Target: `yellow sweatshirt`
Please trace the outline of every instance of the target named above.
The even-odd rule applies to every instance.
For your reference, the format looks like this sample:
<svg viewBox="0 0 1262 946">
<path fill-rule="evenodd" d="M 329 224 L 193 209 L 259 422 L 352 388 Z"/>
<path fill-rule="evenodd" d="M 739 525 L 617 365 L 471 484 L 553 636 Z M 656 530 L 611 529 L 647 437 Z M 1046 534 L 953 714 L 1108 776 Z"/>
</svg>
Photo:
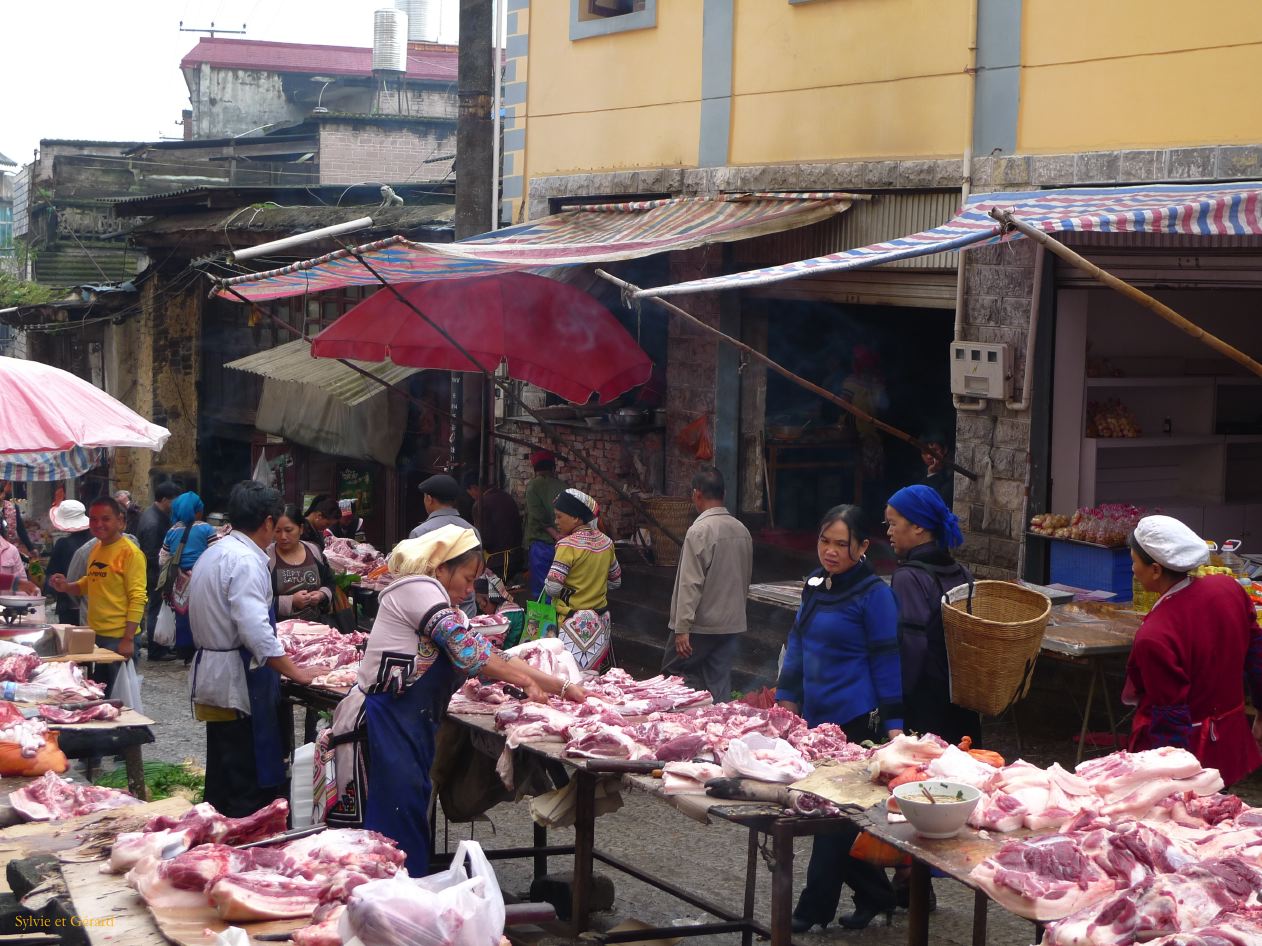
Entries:
<svg viewBox="0 0 1262 946">
<path fill-rule="evenodd" d="M 140 549 L 127 538 L 123 537 L 108 546 L 97 544 L 90 555 L 86 573 L 78 583 L 88 602 L 87 623 L 100 636 L 122 638 L 128 622 L 142 622 L 147 598 L 147 573 L 146 560 Z"/>
</svg>

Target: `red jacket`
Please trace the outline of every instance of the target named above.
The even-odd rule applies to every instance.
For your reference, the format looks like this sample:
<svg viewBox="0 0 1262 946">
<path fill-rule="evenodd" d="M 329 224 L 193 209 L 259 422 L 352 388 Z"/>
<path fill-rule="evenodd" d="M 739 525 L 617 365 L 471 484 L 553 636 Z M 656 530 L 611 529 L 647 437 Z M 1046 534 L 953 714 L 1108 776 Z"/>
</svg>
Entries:
<svg viewBox="0 0 1262 946">
<path fill-rule="evenodd" d="M 1254 607 L 1240 585 L 1229 576 L 1216 575 L 1195 579 L 1186 587 L 1162 598 L 1146 617 L 1138 630 L 1127 668 L 1127 694 L 1138 699 L 1130 745 L 1131 752 L 1172 744 L 1193 751 L 1206 768 L 1217 768 L 1228 786 L 1262 765 L 1262 756 L 1243 711 L 1246 679 L 1256 706 L 1262 695 L 1262 630 L 1256 622 Z"/>
</svg>

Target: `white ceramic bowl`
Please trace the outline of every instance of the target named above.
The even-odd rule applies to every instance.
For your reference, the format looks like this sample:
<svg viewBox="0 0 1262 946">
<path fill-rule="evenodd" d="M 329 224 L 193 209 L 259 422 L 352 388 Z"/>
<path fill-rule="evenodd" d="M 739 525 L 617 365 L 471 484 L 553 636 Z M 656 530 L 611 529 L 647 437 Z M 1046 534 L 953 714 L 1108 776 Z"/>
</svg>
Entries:
<svg viewBox="0 0 1262 946">
<path fill-rule="evenodd" d="M 941 839 L 954 837 L 964 825 L 979 801 L 982 793 L 976 787 L 958 782 L 939 780 L 926 780 L 901 784 L 893 790 L 899 809 L 920 835 L 927 838 Z M 922 790 L 922 786 L 934 795 L 935 803 L 931 803 Z"/>
</svg>

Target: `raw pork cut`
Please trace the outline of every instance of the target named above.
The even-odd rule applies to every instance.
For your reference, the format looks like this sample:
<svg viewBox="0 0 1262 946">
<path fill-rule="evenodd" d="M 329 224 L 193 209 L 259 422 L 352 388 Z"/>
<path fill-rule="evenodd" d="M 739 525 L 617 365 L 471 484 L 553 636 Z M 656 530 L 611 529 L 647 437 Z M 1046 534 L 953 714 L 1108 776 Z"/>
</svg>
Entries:
<svg viewBox="0 0 1262 946">
<path fill-rule="evenodd" d="M 32 650 L 27 649 L 29 653 L 21 652 L 0 656 L 0 682 L 28 683 L 31 675 L 42 663 L 41 658 Z"/>
<path fill-rule="evenodd" d="M 1210 926 L 1223 916 L 1246 908 L 1262 881 L 1262 870 L 1237 858 L 1228 858 L 1189 865 L 1175 873 L 1159 874 L 1048 927 L 1044 942 L 1050 946 L 1113 946 L 1120 943 L 1133 943 L 1142 933 L 1144 941 L 1154 938 L 1153 934 L 1193 933 Z"/>
<path fill-rule="evenodd" d="M 900 734 L 882 746 L 873 751 L 871 755 L 871 768 L 873 781 L 881 781 L 886 782 L 898 776 L 907 768 L 915 768 L 928 763 L 942 755 L 949 745 L 938 736 L 931 734 L 916 737 Z"/>
<path fill-rule="evenodd" d="M 108 703 L 102 703 L 96 706 L 78 710 L 68 710 L 52 704 L 43 705 L 39 706 L 39 714 L 44 720 L 57 724 L 80 724 L 93 721 L 108 721 L 116 719 L 120 716 L 122 710 Z"/>
<path fill-rule="evenodd" d="M 161 816 L 151 819 L 140 832 L 126 832 L 118 835 L 111 851 L 109 864 L 111 872 L 122 873 L 129 870 L 145 857 L 158 857 L 169 848 L 181 852 L 200 844 L 211 843 L 234 845 L 260 840 L 281 833 L 286 829 L 288 814 L 288 801 L 282 797 L 249 816 L 234 819 L 222 815 L 209 803 L 198 804 L 179 816 Z"/>
<path fill-rule="evenodd" d="M 221 844 L 210 843 L 199 845 L 168 860 L 155 856 L 144 857 L 127 873 L 127 881 L 153 909 L 195 908 L 209 904 L 207 892 L 217 881 L 231 873 L 258 869 L 264 864 L 279 864 L 282 858 L 278 852 L 264 848 L 241 850 Z"/>
<path fill-rule="evenodd" d="M 338 929 L 340 918 L 345 909 L 345 903 L 328 903 L 319 905 L 312 917 L 312 923 L 293 932 L 291 941 L 297 946 L 342 946 L 343 941 Z"/>
<path fill-rule="evenodd" d="M 17 706 L 10 702 L 0 700 L 0 742 L 17 744 L 22 758 L 34 758 L 47 742 L 47 726 L 40 718 L 27 720 Z"/>
<path fill-rule="evenodd" d="M 292 877 L 274 870 L 248 870 L 221 877 L 209 890 L 209 896 L 221 918 L 234 922 L 292 918 L 310 916 L 321 903 L 323 894 L 328 884 L 326 879 L 309 880 L 299 877 Z"/>
<path fill-rule="evenodd" d="M 79 785 L 64 779 L 49 771 L 37 780 L 10 795 L 10 805 L 29 821 L 61 820 L 109 809 L 141 804 L 139 800 L 127 793 L 91 785 Z"/>
<path fill-rule="evenodd" d="M 705 794 L 705 783 L 711 779 L 723 777 L 722 767 L 711 763 L 679 762 L 668 762 L 663 771 L 663 786 L 662 790 L 664 795 L 696 794 Z"/>
<path fill-rule="evenodd" d="M 993 899 L 1007 910 L 1030 919 L 1044 921 L 1065 918 L 1116 890 L 1116 883 L 1080 851 L 1078 838 L 1062 834 L 1007 842 L 1000 850 L 973 869 L 970 878 Z"/>
<path fill-rule="evenodd" d="M 814 763 L 825 760 L 850 761 L 868 757 L 868 750 L 861 746 L 849 742 L 840 726 L 832 723 L 823 723 L 813 728 L 798 730 L 789 736 L 788 741 L 803 754 L 807 761 Z"/>
<path fill-rule="evenodd" d="M 66 702 L 78 699 L 85 700 L 94 700 L 103 698 L 105 693 L 104 687 L 86 676 L 78 664 L 67 662 L 45 663 L 31 675 L 29 683 L 48 688 L 58 701 Z"/>
</svg>

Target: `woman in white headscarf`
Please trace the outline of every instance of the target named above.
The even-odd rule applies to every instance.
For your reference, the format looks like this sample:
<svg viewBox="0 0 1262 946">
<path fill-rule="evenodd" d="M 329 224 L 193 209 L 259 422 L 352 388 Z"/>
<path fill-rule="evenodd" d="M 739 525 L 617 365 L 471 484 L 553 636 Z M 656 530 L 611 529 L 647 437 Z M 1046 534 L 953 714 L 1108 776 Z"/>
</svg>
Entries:
<svg viewBox="0 0 1262 946">
<path fill-rule="evenodd" d="M 1144 589 L 1160 596 L 1138 630 L 1128 664 L 1123 700 L 1136 706 L 1129 748 L 1132 752 L 1171 745 L 1193 751 L 1204 767 L 1217 769 L 1228 786 L 1262 765 L 1257 738 L 1262 735 L 1262 723 L 1255 723 L 1252 734 L 1244 710 L 1244 682 L 1246 678 L 1256 707 L 1262 697 L 1262 633 L 1247 595 L 1231 575 L 1211 575 L 1193 579 L 1188 574 L 1208 560 L 1207 544 L 1182 522 L 1167 516 L 1152 516 L 1141 519 L 1130 539 L 1133 573 Z"/>
<path fill-rule="evenodd" d="M 400 542 L 389 556 L 389 569 L 398 578 L 383 593 L 356 684 L 335 710 L 329 744 L 334 750 L 337 789 L 335 802 L 328 815 L 329 826 L 373 829 L 394 839 L 407 856 L 406 866 L 413 877 L 427 873 L 429 850 L 430 770 L 434 755 L 435 732 L 455 691 L 468 677 L 481 676 L 514 684 L 535 701 L 546 702 L 550 693 L 579 703 L 586 699 L 583 687 L 496 654 L 455 603 L 464 600 L 483 567 L 482 551 L 475 531 L 447 525 L 421 537 Z"/>
</svg>

